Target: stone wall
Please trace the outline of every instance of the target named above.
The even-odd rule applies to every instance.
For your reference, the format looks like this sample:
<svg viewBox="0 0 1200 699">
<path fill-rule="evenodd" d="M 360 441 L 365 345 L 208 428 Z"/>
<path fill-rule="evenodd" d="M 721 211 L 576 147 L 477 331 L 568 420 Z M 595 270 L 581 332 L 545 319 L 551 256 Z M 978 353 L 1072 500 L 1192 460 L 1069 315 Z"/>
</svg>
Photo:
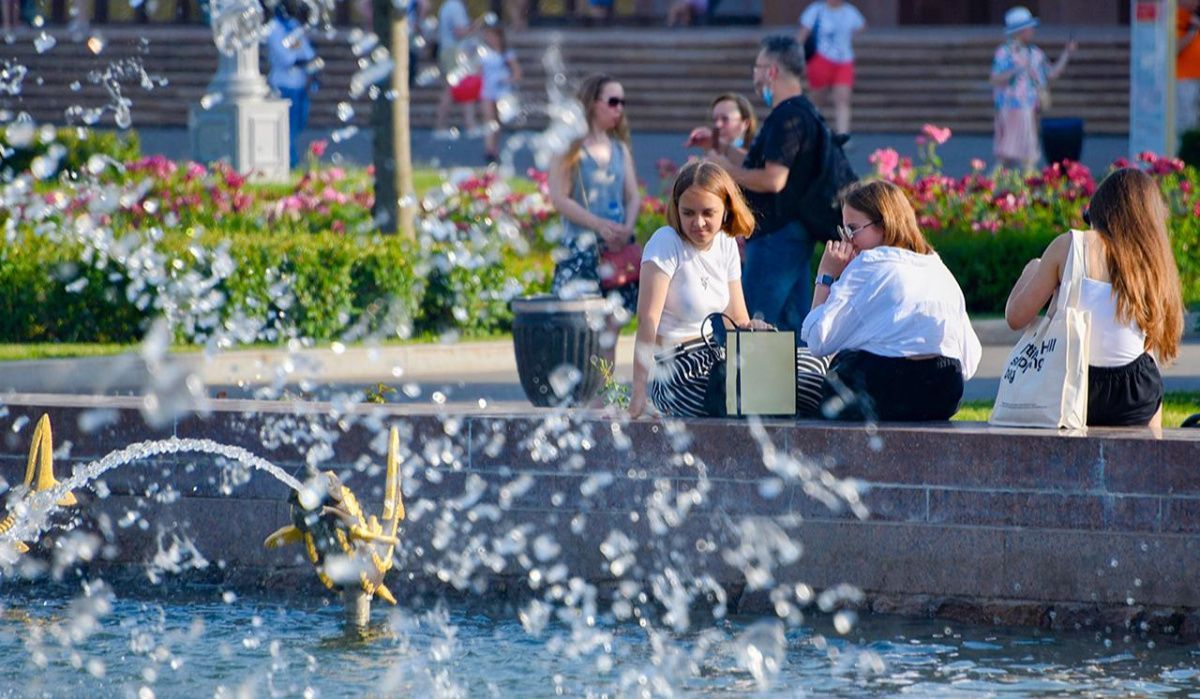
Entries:
<svg viewBox="0 0 1200 699">
<path fill-rule="evenodd" d="M 424 584 L 466 590 L 537 588 L 566 573 L 612 587 L 624 579 L 650 579 L 670 568 L 698 581 L 708 576 L 743 611 L 768 608 L 774 601 L 755 589 L 803 583 L 818 590 L 848 583 L 861 589 L 874 609 L 1008 623 L 1051 625 L 1136 624 L 1200 635 L 1200 536 L 1200 431 L 1168 430 L 1160 440 L 1145 430 L 1093 430 L 1085 437 L 967 425 L 861 427 L 771 420 L 758 427 L 732 420 L 622 424 L 599 414 L 446 414 L 393 407 L 219 401 L 205 415 L 188 415 L 158 427 L 146 426 L 135 399 L 9 395 L 0 422 L 0 473 L 11 485 L 21 479 L 33 425 L 44 411 L 52 418 L 60 481 L 75 467 L 144 439 L 205 438 L 245 448 L 302 478 L 312 436 L 328 435 L 334 447 L 321 467 L 340 471 L 370 513 L 380 510 L 386 427 L 401 428 L 405 500 L 409 510 L 392 589 Z M 139 569 L 183 554 L 183 575 L 253 584 L 290 585 L 315 579 L 297 548 L 267 552 L 260 546 L 265 536 L 289 521 L 288 488 L 264 472 L 225 467 L 212 455 L 177 454 L 118 468 L 102 476 L 104 498 L 84 489 L 76 515 L 83 530 L 102 532 L 109 543 L 95 564 Z M 187 540 L 210 562 L 202 571 L 189 568 Z"/>
</svg>

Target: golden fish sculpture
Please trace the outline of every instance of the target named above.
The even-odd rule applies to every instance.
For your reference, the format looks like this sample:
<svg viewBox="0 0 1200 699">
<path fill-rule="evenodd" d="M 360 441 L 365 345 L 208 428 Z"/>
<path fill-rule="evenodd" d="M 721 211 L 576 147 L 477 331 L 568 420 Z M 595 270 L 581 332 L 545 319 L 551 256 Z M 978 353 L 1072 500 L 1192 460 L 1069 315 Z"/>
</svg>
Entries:
<svg viewBox="0 0 1200 699">
<path fill-rule="evenodd" d="M 324 471 L 316 477 L 325 479 L 323 498 L 317 503 L 305 503 L 298 490 L 290 495 L 292 524 L 283 527 L 271 534 L 263 544 L 270 549 L 293 543 L 301 543 L 322 582 L 331 590 L 339 589 L 339 584 L 328 575 L 327 564 L 330 556 L 346 556 L 358 563 L 361 588 L 368 598 L 378 596 L 392 604 L 396 604 L 396 599 L 383 582 L 386 573 L 392 568 L 399 523 L 405 516 L 398 465 L 399 437 L 397 428 L 392 427 L 389 437 L 383 510 L 381 518 L 366 515 L 352 491 L 331 471 Z"/>
<path fill-rule="evenodd" d="M 48 414 L 43 414 L 36 425 L 33 434 L 24 481 L 24 486 L 34 492 L 41 492 L 49 490 L 59 485 L 53 474 L 53 450 L 51 426 Z M 9 513 L 0 523 L 0 536 L 11 530 L 17 521 L 16 513 Z M 58 506 L 73 506 L 78 503 L 72 492 L 68 492 L 57 501 Z M 18 553 L 27 553 L 30 547 L 24 542 L 16 541 L 13 546 Z"/>
</svg>

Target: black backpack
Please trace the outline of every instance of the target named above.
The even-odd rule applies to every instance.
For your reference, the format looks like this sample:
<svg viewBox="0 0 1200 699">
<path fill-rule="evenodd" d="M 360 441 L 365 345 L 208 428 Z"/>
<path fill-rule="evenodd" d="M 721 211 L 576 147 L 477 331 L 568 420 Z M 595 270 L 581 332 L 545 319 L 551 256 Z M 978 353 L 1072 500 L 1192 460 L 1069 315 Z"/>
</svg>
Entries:
<svg viewBox="0 0 1200 699">
<path fill-rule="evenodd" d="M 838 196 L 846 187 L 858 180 L 842 148 L 847 137 L 834 135 L 818 112 L 810 106 L 820 126 L 820 136 L 816 154 L 812 160 L 815 169 L 799 202 L 798 217 L 813 241 L 838 241 L 837 226 L 841 225 L 842 219 Z"/>
</svg>

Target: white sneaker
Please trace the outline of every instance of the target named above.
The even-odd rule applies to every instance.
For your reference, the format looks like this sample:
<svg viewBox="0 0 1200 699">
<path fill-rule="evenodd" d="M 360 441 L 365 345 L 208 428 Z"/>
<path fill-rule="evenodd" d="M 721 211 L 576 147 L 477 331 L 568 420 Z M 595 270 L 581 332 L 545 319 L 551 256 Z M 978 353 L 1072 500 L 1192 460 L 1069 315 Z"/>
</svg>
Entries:
<svg viewBox="0 0 1200 699">
<path fill-rule="evenodd" d="M 459 135 L 457 129 L 451 128 L 449 129 L 438 129 L 433 132 L 433 139 L 439 141 L 443 141 L 456 140 Z"/>
</svg>

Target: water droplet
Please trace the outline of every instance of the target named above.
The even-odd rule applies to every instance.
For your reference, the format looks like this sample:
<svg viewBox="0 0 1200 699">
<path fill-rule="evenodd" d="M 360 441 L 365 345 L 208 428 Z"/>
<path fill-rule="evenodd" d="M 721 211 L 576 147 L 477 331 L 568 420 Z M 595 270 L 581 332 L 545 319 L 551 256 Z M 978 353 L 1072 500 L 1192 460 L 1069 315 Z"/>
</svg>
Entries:
<svg viewBox="0 0 1200 699">
<path fill-rule="evenodd" d="M 56 46 L 57 42 L 55 38 L 44 31 L 42 31 L 34 40 L 34 45 L 38 54 L 42 54 L 52 49 Z"/>
<path fill-rule="evenodd" d="M 582 372 L 577 368 L 571 365 L 563 364 L 552 370 L 549 376 L 549 381 L 552 389 L 557 397 L 564 398 L 568 396 L 582 378 Z"/>
<path fill-rule="evenodd" d="M 346 127 L 333 131 L 331 135 L 331 140 L 336 143 L 340 143 L 351 138 L 359 132 L 359 127 L 351 125 Z"/>
<path fill-rule="evenodd" d="M 343 101 L 338 103 L 337 108 L 337 117 L 343 122 L 351 120 L 355 116 L 355 111 L 352 105 L 348 102 Z"/>
</svg>

